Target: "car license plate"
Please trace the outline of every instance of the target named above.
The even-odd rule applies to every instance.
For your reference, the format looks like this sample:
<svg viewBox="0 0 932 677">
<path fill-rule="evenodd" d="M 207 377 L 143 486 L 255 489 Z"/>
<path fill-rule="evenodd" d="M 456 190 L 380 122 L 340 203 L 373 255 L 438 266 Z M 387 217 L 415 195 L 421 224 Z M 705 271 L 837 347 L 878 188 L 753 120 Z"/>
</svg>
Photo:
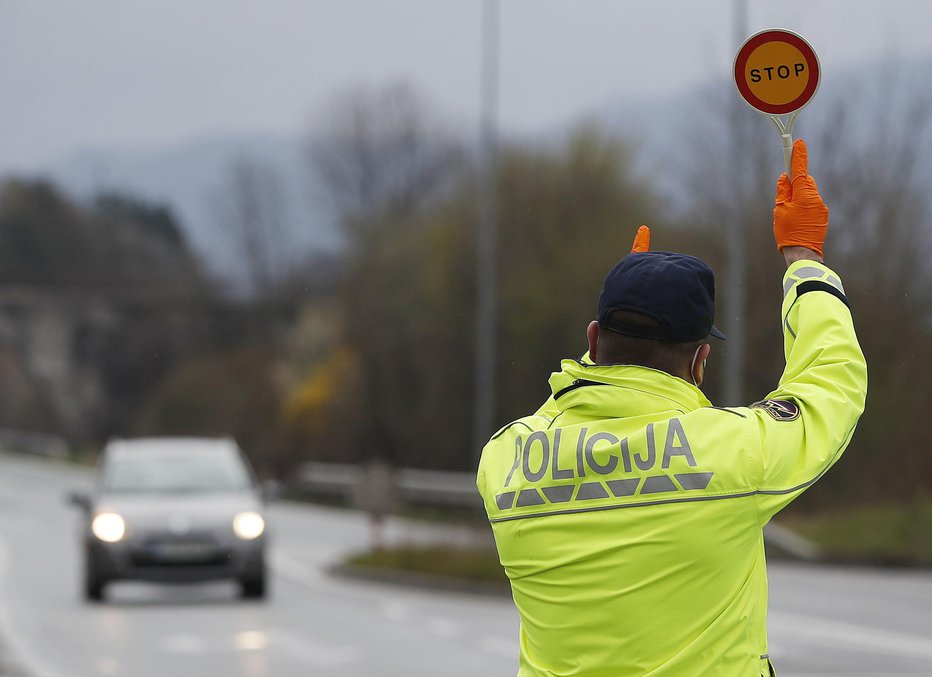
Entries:
<svg viewBox="0 0 932 677">
<path fill-rule="evenodd" d="M 210 543 L 186 542 L 168 542 L 166 543 L 158 543 L 150 545 L 150 555 L 160 560 L 168 562 L 178 562 L 199 561 L 209 559 L 217 552 L 214 545 Z"/>
</svg>

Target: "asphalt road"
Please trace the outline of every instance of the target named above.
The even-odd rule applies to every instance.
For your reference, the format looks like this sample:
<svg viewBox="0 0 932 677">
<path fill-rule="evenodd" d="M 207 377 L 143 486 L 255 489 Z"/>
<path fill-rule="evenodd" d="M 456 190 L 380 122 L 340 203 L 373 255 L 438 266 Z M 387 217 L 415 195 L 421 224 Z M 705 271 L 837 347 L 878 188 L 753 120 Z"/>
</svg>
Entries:
<svg viewBox="0 0 932 677">
<path fill-rule="evenodd" d="M 128 583 L 114 585 L 108 603 L 91 607 L 80 600 L 77 515 L 64 504 L 65 491 L 86 486 L 90 475 L 67 465 L 0 454 L 0 635 L 7 650 L 33 677 L 175 677 L 213 675 L 236 677 L 364 677 L 509 676 L 515 674 L 517 618 L 509 599 L 412 589 L 334 578 L 325 572 L 329 565 L 368 542 L 366 520 L 352 512 L 279 504 L 269 509 L 274 538 L 272 596 L 264 603 L 239 601 L 233 584 L 167 587 Z M 932 675 L 932 573 L 772 565 L 771 570 L 770 649 L 782 677 L 845 675 L 886 677 Z M 388 539 L 434 539 L 437 531 L 393 522 Z M 473 535 L 444 530 L 444 537 L 468 539 Z"/>
</svg>

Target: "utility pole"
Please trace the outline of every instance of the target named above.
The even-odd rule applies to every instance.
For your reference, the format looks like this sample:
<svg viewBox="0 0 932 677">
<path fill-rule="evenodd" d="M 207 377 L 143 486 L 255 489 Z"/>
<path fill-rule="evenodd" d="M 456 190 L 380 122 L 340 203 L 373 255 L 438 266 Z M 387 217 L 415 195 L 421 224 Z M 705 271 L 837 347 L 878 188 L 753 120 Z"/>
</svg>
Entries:
<svg viewBox="0 0 932 677">
<path fill-rule="evenodd" d="M 740 406 L 746 404 L 743 395 L 743 375 L 746 343 L 745 322 L 747 253 L 745 229 L 742 219 L 746 194 L 743 167 L 746 149 L 745 118 L 748 112 L 738 96 L 733 94 L 729 109 L 730 167 L 733 196 L 728 222 L 726 281 L 727 291 L 725 309 L 728 341 L 725 348 L 724 391 L 725 406 Z M 733 27 L 735 52 L 747 37 L 747 0 L 733 0 Z"/>
<path fill-rule="evenodd" d="M 483 0 L 482 6 L 480 96 L 481 108 L 477 237 L 477 268 L 476 349 L 474 410 L 474 449 L 477 456 L 493 431 L 493 421 L 495 406 L 495 376 L 497 368 L 497 302 L 498 234 L 496 180 L 498 81 L 499 13 L 498 0 Z"/>
</svg>

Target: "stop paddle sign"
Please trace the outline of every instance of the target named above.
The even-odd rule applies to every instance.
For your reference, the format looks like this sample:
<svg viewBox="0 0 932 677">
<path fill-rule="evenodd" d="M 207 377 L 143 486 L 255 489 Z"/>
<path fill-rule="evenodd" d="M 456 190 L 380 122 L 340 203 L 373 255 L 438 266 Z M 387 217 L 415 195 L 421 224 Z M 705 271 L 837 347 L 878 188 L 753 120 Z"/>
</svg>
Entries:
<svg viewBox="0 0 932 677">
<path fill-rule="evenodd" d="M 781 134 L 787 175 L 790 175 L 792 151 L 792 129 L 799 111 L 812 99 L 819 86 L 821 71 L 817 55 L 809 43 L 799 35 L 791 31 L 780 29 L 768 29 L 751 36 L 741 46 L 734 60 L 734 80 L 739 93 L 746 103 L 756 110 L 769 116 Z M 790 116 L 786 121 L 780 119 L 781 114 Z"/>
</svg>

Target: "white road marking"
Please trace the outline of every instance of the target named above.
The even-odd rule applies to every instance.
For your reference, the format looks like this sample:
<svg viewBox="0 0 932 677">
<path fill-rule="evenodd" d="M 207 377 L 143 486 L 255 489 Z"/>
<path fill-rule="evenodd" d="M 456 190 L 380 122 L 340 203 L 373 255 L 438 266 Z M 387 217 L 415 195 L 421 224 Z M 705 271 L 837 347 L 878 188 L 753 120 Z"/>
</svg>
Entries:
<svg viewBox="0 0 932 677">
<path fill-rule="evenodd" d="M 512 640 L 508 640 L 495 636 L 483 636 L 479 642 L 479 648 L 487 653 L 510 659 L 517 659 L 518 650 L 517 643 L 517 638 Z"/>
<path fill-rule="evenodd" d="M 279 550 L 273 550 L 271 554 L 271 563 L 273 570 L 285 577 L 312 588 L 316 588 L 320 586 L 324 578 L 324 574 L 319 570 L 309 566 L 285 554 Z"/>
<path fill-rule="evenodd" d="M 378 588 L 362 590 L 349 586 L 340 587 L 340 594 L 364 600 L 371 605 L 379 601 L 379 613 L 388 621 L 403 623 L 410 622 L 415 614 L 414 609 L 397 590 Z M 275 552 L 271 563 L 277 573 L 298 583 L 315 590 L 326 589 L 333 590 L 334 584 L 323 571 L 317 570 L 281 552 Z"/>
<path fill-rule="evenodd" d="M 355 645 L 338 646 L 326 645 L 319 643 L 304 635 L 298 637 L 289 633 L 275 633 L 271 638 L 270 644 L 274 648 L 278 648 L 298 659 L 302 664 L 329 667 L 334 667 L 360 661 L 364 653 Z"/>
<path fill-rule="evenodd" d="M 119 673 L 119 662 L 110 657 L 102 657 L 96 662 L 97 669 L 100 674 L 106 676 L 115 675 Z"/>
<path fill-rule="evenodd" d="M 0 593 L 5 593 L 0 596 L 4 601 L 0 606 L 0 633 L 15 665 L 22 668 L 32 677 L 62 677 L 62 675 L 49 667 L 36 658 L 34 653 L 27 649 L 27 643 L 9 616 L 11 605 L 5 601 L 9 598 L 6 594 L 10 557 L 10 548 L 4 539 L 0 538 Z"/>
<path fill-rule="evenodd" d="M 159 647 L 162 652 L 171 654 L 188 655 L 202 655 L 206 653 L 208 649 L 207 644 L 202 638 L 195 635 L 187 634 L 178 634 L 164 637 L 159 641 Z"/>
<path fill-rule="evenodd" d="M 922 658 L 932 658 L 932 639 L 896 632 L 842 622 L 819 619 L 806 616 L 771 611 L 768 617 L 768 625 L 781 633 L 819 639 L 872 652 L 901 656 L 905 654 Z"/>
<path fill-rule="evenodd" d="M 412 610 L 409 605 L 398 601 L 386 601 L 381 605 L 380 610 L 381 615 L 388 620 L 394 622 L 406 622 L 410 620 L 412 616 Z"/>
<path fill-rule="evenodd" d="M 265 649 L 268 642 L 267 635 L 264 631 L 243 631 L 234 636 L 234 645 L 237 650 L 244 651 L 255 651 Z"/>
<path fill-rule="evenodd" d="M 462 628 L 455 622 L 445 618 L 433 618 L 428 621 L 427 626 L 427 630 L 434 635 L 443 638 L 450 639 L 458 637 L 463 634 Z"/>
</svg>

